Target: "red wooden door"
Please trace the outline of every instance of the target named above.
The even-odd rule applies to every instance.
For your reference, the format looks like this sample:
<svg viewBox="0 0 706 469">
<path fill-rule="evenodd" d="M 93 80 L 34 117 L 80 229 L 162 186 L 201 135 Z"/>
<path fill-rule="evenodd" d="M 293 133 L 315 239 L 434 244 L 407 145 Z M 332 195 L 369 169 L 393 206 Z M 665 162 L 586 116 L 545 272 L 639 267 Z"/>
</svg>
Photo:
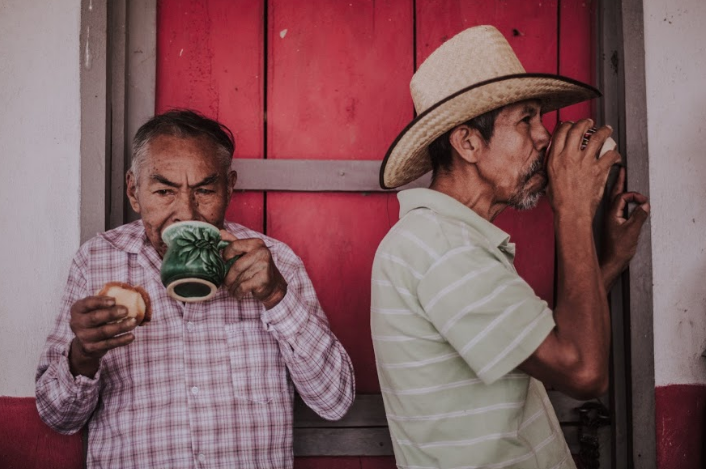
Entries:
<svg viewBox="0 0 706 469">
<path fill-rule="evenodd" d="M 236 136 L 236 158 L 380 160 L 396 135 L 414 116 L 408 83 L 415 69 L 439 44 L 464 29 L 479 24 L 494 24 L 505 34 L 528 72 L 560 73 L 592 83 L 592 52 L 591 23 L 594 0 L 572 1 L 546 0 L 527 2 L 520 0 L 350 0 L 344 1 L 310 0 L 162 0 L 158 2 L 157 112 L 174 107 L 192 107 L 227 124 Z M 288 243 L 304 261 L 332 327 L 350 355 L 356 371 L 357 391 L 362 394 L 379 392 L 369 331 L 370 277 L 373 256 L 380 240 L 397 220 L 399 207 L 394 193 L 337 193 L 235 192 L 227 217 Z M 545 200 L 537 209 L 526 212 L 505 211 L 497 222 L 518 245 L 517 268 L 540 295 L 552 305 L 554 282 L 554 244 L 552 215 Z M 296 468 L 394 468 L 393 457 L 347 457 L 343 458 L 297 458 Z M 584 105 L 562 112 L 562 119 L 582 117 L 591 110 Z M 550 130 L 557 122 L 557 112 L 544 117 Z"/>
</svg>

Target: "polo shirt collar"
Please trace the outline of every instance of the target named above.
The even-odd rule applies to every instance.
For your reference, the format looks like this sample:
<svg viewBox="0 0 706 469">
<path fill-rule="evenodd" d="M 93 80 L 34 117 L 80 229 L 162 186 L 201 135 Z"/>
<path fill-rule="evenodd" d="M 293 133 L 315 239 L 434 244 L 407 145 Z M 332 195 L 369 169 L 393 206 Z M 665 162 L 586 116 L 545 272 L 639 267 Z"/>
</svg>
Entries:
<svg viewBox="0 0 706 469">
<path fill-rule="evenodd" d="M 514 251 L 514 245 L 508 242 L 511 236 L 457 200 L 439 191 L 423 188 L 415 188 L 401 191 L 397 194 L 400 205 L 400 219 L 412 210 L 419 208 L 427 208 L 441 215 L 458 220 L 472 227 L 485 237 L 492 245 Z"/>
</svg>

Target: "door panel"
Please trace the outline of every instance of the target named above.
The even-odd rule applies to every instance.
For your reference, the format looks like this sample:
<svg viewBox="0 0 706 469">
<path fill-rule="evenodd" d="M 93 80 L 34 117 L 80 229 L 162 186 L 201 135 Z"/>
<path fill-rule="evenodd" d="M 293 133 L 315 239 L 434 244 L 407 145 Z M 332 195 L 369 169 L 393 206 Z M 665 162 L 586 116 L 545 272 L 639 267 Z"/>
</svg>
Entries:
<svg viewBox="0 0 706 469">
<path fill-rule="evenodd" d="M 560 23 L 561 21 L 559 48 L 559 74 L 576 79 L 585 83 L 595 86 L 595 52 L 594 21 L 597 0 L 583 0 L 581 1 L 562 2 L 560 10 Z M 588 117 L 595 117 L 593 102 L 584 102 L 562 109 L 558 112 L 561 120 L 577 120 Z"/>
<path fill-rule="evenodd" d="M 157 55 L 156 112 L 162 112 L 172 108 L 192 108 L 209 117 L 218 119 L 232 130 L 236 144 L 235 158 L 264 158 L 264 66 L 263 31 L 264 0 L 216 0 L 204 1 L 182 0 L 159 0 L 157 15 Z M 264 202 L 262 192 L 234 193 L 226 218 L 263 232 Z"/>
<path fill-rule="evenodd" d="M 412 1 L 377 1 L 359 0 L 336 2 L 324 0 L 301 2 L 274 0 L 269 3 L 268 113 L 267 134 L 268 159 L 293 158 L 297 159 L 380 160 L 397 131 L 413 118 L 407 83 L 413 69 Z M 268 234 L 287 243 L 302 257 L 334 331 L 350 354 L 356 373 L 357 391 L 362 393 L 379 392 L 369 327 L 370 275 L 374 253 L 381 239 L 398 217 L 398 206 L 394 194 L 336 193 L 275 193 L 267 195 L 267 220 Z"/>
</svg>

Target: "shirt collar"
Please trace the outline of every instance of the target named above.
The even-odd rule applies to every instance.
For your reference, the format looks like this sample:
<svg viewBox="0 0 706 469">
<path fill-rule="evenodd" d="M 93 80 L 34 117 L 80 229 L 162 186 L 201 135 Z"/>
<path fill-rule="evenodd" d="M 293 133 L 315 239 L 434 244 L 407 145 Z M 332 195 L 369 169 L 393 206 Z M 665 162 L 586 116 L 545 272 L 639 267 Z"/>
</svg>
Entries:
<svg viewBox="0 0 706 469">
<path fill-rule="evenodd" d="M 118 228 L 99 234 L 102 238 L 115 248 L 122 251 L 135 254 L 140 253 L 146 243 L 151 246 L 145 232 L 144 226 L 141 220 L 138 220 L 122 226 Z"/>
<path fill-rule="evenodd" d="M 457 200 L 439 191 L 423 188 L 415 188 L 401 191 L 397 195 L 400 203 L 400 218 L 416 208 L 427 208 L 439 214 L 462 222 L 472 227 L 487 239 L 493 245 L 497 247 L 504 247 L 514 252 L 514 245 L 509 243 L 510 235 L 491 223 Z"/>
</svg>

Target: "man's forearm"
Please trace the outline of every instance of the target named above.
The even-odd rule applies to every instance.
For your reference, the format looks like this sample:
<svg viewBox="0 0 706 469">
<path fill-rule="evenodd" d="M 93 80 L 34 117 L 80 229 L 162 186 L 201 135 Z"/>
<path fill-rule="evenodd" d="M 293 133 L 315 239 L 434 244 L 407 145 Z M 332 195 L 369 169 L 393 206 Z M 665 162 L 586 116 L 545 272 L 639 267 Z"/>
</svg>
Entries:
<svg viewBox="0 0 706 469">
<path fill-rule="evenodd" d="M 622 273 L 624 269 L 620 266 L 614 265 L 610 263 L 601 264 L 601 271 L 603 279 L 603 282 L 606 293 L 609 293 L 617 279 L 619 278 Z"/>
<path fill-rule="evenodd" d="M 296 292 L 296 285 L 290 285 L 287 295 L 277 307 L 267 312 L 264 317 L 276 339 L 280 344 L 280 350 L 290 372 L 290 376 L 303 400 L 319 415 L 329 420 L 337 420 L 345 414 L 354 399 L 354 374 L 348 355 L 329 328 L 315 299 L 303 300 Z"/>
<path fill-rule="evenodd" d="M 80 375 L 76 377 L 72 376 L 67 356 L 60 351 L 65 347 L 55 342 L 46 347 L 42 354 L 38 371 L 35 394 L 40 417 L 49 427 L 62 434 L 71 434 L 80 430 L 86 423 L 92 414 L 97 404 L 99 395 L 99 382 Z"/>
<path fill-rule="evenodd" d="M 558 337 L 574 345 L 578 354 L 579 367 L 601 372 L 607 371 L 610 336 L 610 325 L 603 276 L 598 263 L 591 227 L 591 218 L 578 216 L 574 214 L 557 214 L 555 218 L 558 253 L 558 286 L 555 316 Z"/>
</svg>

